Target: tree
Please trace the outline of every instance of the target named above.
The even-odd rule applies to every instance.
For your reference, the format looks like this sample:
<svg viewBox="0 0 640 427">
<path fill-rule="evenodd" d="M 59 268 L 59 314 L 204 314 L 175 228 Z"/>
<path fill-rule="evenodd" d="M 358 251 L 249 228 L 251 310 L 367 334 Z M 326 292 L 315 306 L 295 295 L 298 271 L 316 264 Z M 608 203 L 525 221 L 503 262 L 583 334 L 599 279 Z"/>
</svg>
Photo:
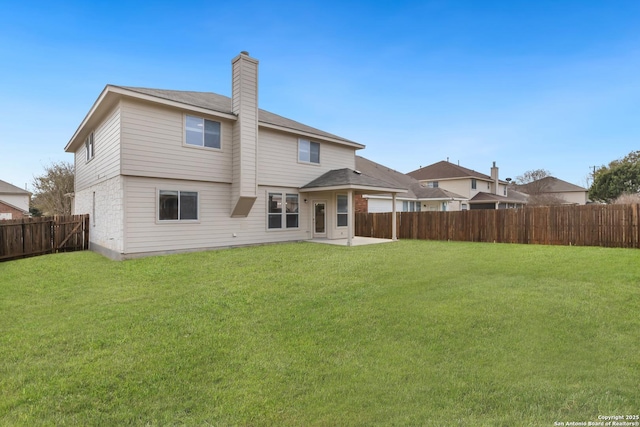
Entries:
<svg viewBox="0 0 640 427">
<path fill-rule="evenodd" d="M 547 182 L 541 179 L 551 176 L 550 172 L 544 169 L 536 169 L 524 172 L 523 174 L 516 177 L 516 183 L 523 191 L 530 195 L 538 195 L 544 193 L 548 186 Z"/>
<path fill-rule="evenodd" d="M 623 193 L 623 194 L 619 196 L 614 200 L 611 202 L 614 204 L 640 204 L 640 194 L 631 194 Z"/>
<path fill-rule="evenodd" d="M 545 178 L 551 177 L 551 173 L 547 170 L 543 169 L 537 169 L 533 170 L 530 170 L 516 177 L 516 190 L 530 195 L 526 203 L 530 206 L 541 206 L 560 205 L 566 203 L 566 200 L 554 194 L 548 192 L 549 188 L 550 180 Z"/>
<path fill-rule="evenodd" d="M 636 194 L 640 192 L 640 150 L 638 151 L 633 151 L 623 158 L 610 162 L 608 166 L 603 166 L 595 171 L 593 182 L 589 190 L 589 197 L 594 200 L 610 203 L 623 194 Z"/>
<path fill-rule="evenodd" d="M 73 164 L 63 161 L 58 162 L 54 162 L 45 167 L 45 173 L 40 176 L 34 177 L 32 184 L 34 191 L 34 195 L 32 201 L 32 207 L 46 215 L 67 215 L 71 214 L 71 204 L 72 200 L 71 195 L 74 190 L 74 168 Z"/>
<path fill-rule="evenodd" d="M 560 196 L 550 193 L 541 193 L 543 194 L 530 195 L 527 202 L 527 206 L 547 206 L 562 205 L 567 203 L 566 199 Z"/>
<path fill-rule="evenodd" d="M 30 206 L 29 211 L 32 217 L 40 217 L 42 216 L 42 212 L 37 208 L 33 206 Z M 30 204 L 33 205 L 33 202 Z"/>
</svg>

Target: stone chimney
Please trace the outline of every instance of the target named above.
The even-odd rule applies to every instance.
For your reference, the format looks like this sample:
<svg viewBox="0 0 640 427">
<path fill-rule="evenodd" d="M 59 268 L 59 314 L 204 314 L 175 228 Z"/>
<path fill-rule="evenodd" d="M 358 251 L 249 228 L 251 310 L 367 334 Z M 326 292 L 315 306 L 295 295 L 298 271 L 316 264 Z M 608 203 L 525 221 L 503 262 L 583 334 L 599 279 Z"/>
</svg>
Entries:
<svg viewBox="0 0 640 427">
<path fill-rule="evenodd" d="M 238 117 L 233 126 L 232 145 L 232 178 L 231 195 L 232 217 L 247 217 L 257 197 L 258 101 L 258 61 L 250 57 L 248 52 L 243 51 L 232 60 L 232 111 Z"/>
<path fill-rule="evenodd" d="M 495 161 L 493 161 L 493 164 L 491 170 L 492 188 L 492 192 L 493 194 L 498 195 L 499 189 L 499 170 L 497 166 Z"/>
</svg>

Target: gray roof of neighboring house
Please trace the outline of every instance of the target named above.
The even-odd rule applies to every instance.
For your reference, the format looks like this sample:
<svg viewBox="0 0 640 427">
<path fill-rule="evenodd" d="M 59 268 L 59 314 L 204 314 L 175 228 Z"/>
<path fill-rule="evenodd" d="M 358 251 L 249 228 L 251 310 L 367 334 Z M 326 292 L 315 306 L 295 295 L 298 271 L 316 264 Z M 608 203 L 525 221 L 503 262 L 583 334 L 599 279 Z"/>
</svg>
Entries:
<svg viewBox="0 0 640 427">
<path fill-rule="evenodd" d="M 472 203 L 493 202 L 513 203 L 524 204 L 527 202 L 518 197 L 507 196 L 503 196 L 490 193 L 479 192 L 468 202 Z"/>
<path fill-rule="evenodd" d="M 420 181 L 459 178 L 473 178 L 492 181 L 491 176 L 457 165 L 447 161 L 442 161 L 426 166 L 408 173 L 406 174 Z"/>
<path fill-rule="evenodd" d="M 32 194 L 28 191 L 20 188 L 14 185 L 4 181 L 0 180 L 0 194 L 20 194 L 29 195 Z"/>
<path fill-rule="evenodd" d="M 226 96 L 208 92 L 183 91 L 133 87 L 111 85 L 131 91 L 193 106 L 227 114 L 233 114 L 232 107 L 232 99 Z M 259 109 L 258 114 L 258 120 L 260 122 L 320 136 L 336 139 L 354 144 L 358 143 L 324 131 L 317 129 L 278 115 L 265 110 Z"/>
<path fill-rule="evenodd" d="M 464 197 L 452 192 L 439 188 L 429 188 L 421 186 L 419 181 L 406 174 L 397 171 L 360 156 L 356 156 L 356 169 L 367 175 L 392 183 L 394 183 L 403 188 L 408 188 L 407 194 L 401 196 L 404 197 L 419 199 L 440 199 L 463 198 Z"/>
<path fill-rule="evenodd" d="M 535 182 L 536 189 L 543 189 L 542 191 L 545 193 L 578 192 L 587 192 L 588 190 L 582 187 L 575 185 L 563 180 L 556 178 L 552 176 L 548 176 L 536 181 Z M 529 184 L 519 185 L 517 187 L 519 191 L 526 193 L 529 186 L 534 184 L 529 182 Z"/>
<path fill-rule="evenodd" d="M 525 193 L 520 192 L 511 188 L 507 188 L 507 194 L 509 198 L 514 200 L 518 200 L 524 203 L 528 203 L 529 195 Z"/>
</svg>

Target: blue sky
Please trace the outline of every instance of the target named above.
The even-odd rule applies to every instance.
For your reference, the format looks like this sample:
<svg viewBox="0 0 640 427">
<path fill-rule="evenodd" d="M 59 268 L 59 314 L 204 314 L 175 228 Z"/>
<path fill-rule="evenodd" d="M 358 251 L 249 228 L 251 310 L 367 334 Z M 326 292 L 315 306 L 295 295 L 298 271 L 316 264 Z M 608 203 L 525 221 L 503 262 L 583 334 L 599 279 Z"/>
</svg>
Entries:
<svg viewBox="0 0 640 427">
<path fill-rule="evenodd" d="M 24 188 L 52 162 L 74 158 L 63 149 L 106 84 L 214 92 L 230 96 L 231 59 L 244 49 L 260 61 L 260 104 L 261 108 L 367 145 L 359 154 L 405 173 L 444 159 L 487 174 L 494 160 L 500 166 L 500 178 L 515 177 L 530 169 L 546 169 L 557 177 L 586 187 L 590 168 L 608 163 L 640 147 L 640 1 L 401 1 L 198 1 L 112 2 L 13 2 L 2 5 L 0 24 L 0 179 Z"/>
</svg>

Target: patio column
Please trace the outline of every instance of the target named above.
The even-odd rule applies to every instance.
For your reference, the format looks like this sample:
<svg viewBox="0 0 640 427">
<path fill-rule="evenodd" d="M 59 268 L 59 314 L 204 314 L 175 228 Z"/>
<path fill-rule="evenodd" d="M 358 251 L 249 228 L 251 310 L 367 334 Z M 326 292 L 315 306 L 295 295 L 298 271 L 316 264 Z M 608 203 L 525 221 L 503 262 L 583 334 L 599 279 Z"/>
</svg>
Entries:
<svg viewBox="0 0 640 427">
<path fill-rule="evenodd" d="M 392 193 L 392 240 L 395 241 L 397 240 L 397 234 L 396 230 L 397 226 L 396 202 L 396 193 Z"/>
<path fill-rule="evenodd" d="M 348 216 L 347 214 L 348 221 L 347 234 L 348 232 L 347 241 L 347 246 L 352 246 L 354 223 L 353 194 L 353 190 L 349 190 L 348 193 Z"/>
</svg>

